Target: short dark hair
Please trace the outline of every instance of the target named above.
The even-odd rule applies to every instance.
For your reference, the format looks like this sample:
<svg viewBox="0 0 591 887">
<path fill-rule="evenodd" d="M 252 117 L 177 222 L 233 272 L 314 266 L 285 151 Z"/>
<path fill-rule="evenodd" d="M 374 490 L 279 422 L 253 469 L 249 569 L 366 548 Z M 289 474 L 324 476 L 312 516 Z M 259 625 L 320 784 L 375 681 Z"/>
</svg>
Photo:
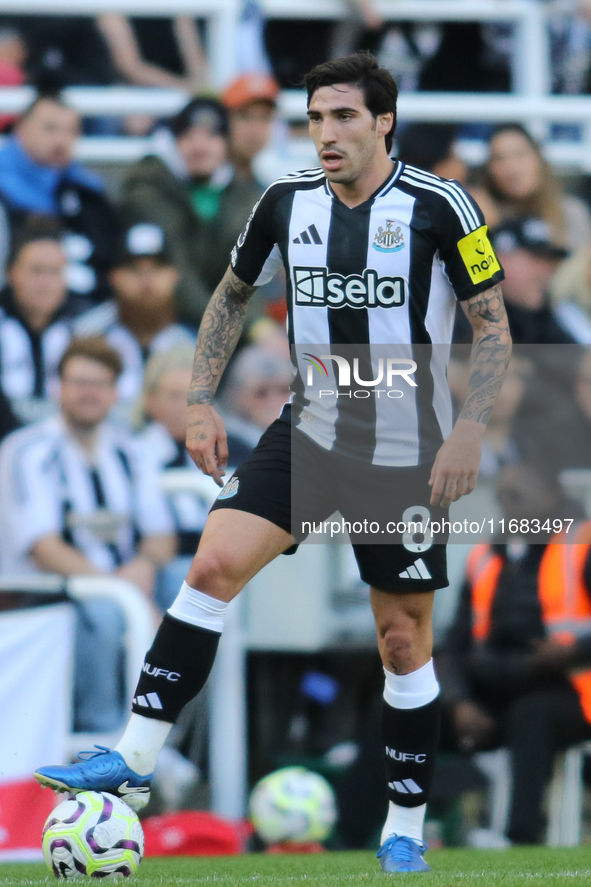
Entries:
<svg viewBox="0 0 591 887">
<path fill-rule="evenodd" d="M 73 357 L 81 357 L 98 362 L 109 369 L 113 374 L 115 381 L 119 378 L 123 369 L 122 359 L 117 351 L 102 337 L 90 337 L 73 339 L 59 361 L 58 368 L 58 374 L 60 379 L 62 378 L 67 364 Z"/>
<path fill-rule="evenodd" d="M 40 103 L 47 101 L 58 106 L 69 110 L 76 111 L 74 107 L 66 101 L 60 91 L 51 89 L 40 89 L 35 97 L 25 109 L 18 116 L 16 123 L 22 122 L 30 117 Z"/>
<path fill-rule="evenodd" d="M 313 95 L 319 88 L 339 84 L 353 84 L 363 92 L 365 105 L 374 117 L 389 112 L 393 113 L 393 124 L 391 130 L 386 135 L 386 149 L 390 154 L 397 121 L 397 107 L 398 88 L 395 80 L 387 69 L 379 66 L 377 59 L 369 53 L 357 52 L 342 58 L 335 59 L 315 66 L 304 78 L 304 85 L 307 91 L 307 102 L 308 106 Z"/>
<path fill-rule="evenodd" d="M 18 229 L 11 243 L 7 264 L 7 268 L 11 268 L 18 259 L 23 249 L 31 243 L 42 241 L 51 241 L 61 246 L 64 232 L 59 222 L 52 217 L 38 214 L 29 216 L 25 223 Z"/>
<path fill-rule="evenodd" d="M 405 163 L 431 172 L 437 164 L 448 159 L 457 136 L 457 128 L 454 124 L 428 123 L 415 123 L 407 126 L 397 138 L 398 152 L 398 159 Z"/>
</svg>

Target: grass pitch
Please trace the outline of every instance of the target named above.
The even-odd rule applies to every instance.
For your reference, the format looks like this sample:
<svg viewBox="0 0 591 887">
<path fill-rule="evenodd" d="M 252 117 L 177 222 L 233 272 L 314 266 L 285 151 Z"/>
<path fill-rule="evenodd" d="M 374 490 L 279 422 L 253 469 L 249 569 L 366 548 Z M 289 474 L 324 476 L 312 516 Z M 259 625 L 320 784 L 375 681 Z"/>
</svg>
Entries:
<svg viewBox="0 0 591 887">
<path fill-rule="evenodd" d="M 277 855 L 271 856 L 255 854 L 228 858 L 151 858 L 143 861 L 138 874 L 133 880 L 137 887 L 191 887 L 195 885 L 252 885 L 258 887 L 308 887 L 321 884 L 330 887 L 352 887 L 383 884 L 393 878 L 398 882 L 424 883 L 425 887 L 466 887 L 473 884 L 483 887 L 524 885 L 587 887 L 591 884 L 591 845 L 568 849 L 556 849 L 541 847 L 516 848 L 506 851 L 478 851 L 466 849 L 432 851 L 427 857 L 433 868 L 431 872 L 412 875 L 387 876 L 382 873 L 373 854 L 365 852 L 336 852 L 313 855 Z M 0 887 L 33 887 L 38 884 L 56 884 L 55 879 L 42 864 L 0 864 Z M 76 880 L 76 884 L 82 885 L 84 880 Z"/>
</svg>

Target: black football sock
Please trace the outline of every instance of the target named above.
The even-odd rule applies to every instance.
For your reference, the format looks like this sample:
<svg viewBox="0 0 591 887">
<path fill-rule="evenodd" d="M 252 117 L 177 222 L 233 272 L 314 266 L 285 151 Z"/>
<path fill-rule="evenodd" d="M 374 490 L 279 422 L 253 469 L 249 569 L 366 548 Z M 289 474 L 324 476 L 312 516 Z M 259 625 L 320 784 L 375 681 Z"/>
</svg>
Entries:
<svg viewBox="0 0 591 887">
<path fill-rule="evenodd" d="M 389 800 L 400 807 L 412 808 L 425 804 L 428 800 L 432 782 L 439 737 L 440 711 L 440 701 L 438 697 L 422 707 L 409 709 L 394 708 L 384 701 L 382 720 L 382 736 L 385 749 L 385 758 Z"/>
<path fill-rule="evenodd" d="M 220 637 L 219 633 L 188 624 L 166 614 L 159 628 L 151 648 L 146 655 L 145 662 L 132 705 L 132 711 L 145 717 L 174 723 L 183 707 L 201 691 L 212 669 Z"/>
</svg>

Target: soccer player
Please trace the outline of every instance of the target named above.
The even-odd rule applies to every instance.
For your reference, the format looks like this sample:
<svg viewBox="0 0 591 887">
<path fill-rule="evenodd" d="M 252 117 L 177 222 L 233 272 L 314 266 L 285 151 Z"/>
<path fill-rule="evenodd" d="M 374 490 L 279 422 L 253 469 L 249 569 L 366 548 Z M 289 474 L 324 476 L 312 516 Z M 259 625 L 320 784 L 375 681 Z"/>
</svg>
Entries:
<svg viewBox="0 0 591 887">
<path fill-rule="evenodd" d="M 220 378 L 239 339 L 249 298 L 283 263 L 288 279 L 289 329 L 297 371 L 291 403 L 265 433 L 254 452 L 225 485 L 211 511 L 186 581 L 160 626 L 139 681 L 128 728 L 115 750 L 68 767 L 44 767 L 36 774 L 40 782 L 66 791 L 109 790 L 139 807 L 146 801 L 157 755 L 182 707 L 200 691 L 212 667 L 228 603 L 263 566 L 304 539 L 306 526 L 338 511 L 353 523 L 362 516 L 428 521 L 475 486 L 480 460 L 480 441 L 509 359 L 510 339 L 499 283 L 503 275 L 487 237 L 481 212 L 459 186 L 389 158 L 396 121 L 397 84 L 369 55 L 357 54 L 318 65 L 307 76 L 309 127 L 322 167 L 286 176 L 269 187 L 254 210 L 231 256 L 231 265 L 209 303 L 199 331 L 189 403 L 187 446 L 198 466 L 221 485 L 227 454 L 223 424 L 212 404 Z M 385 678 L 383 734 L 389 805 L 378 856 L 384 872 L 427 871 L 422 830 L 438 742 L 439 688 L 433 668 L 431 613 L 435 589 L 447 585 L 445 547 L 424 535 L 403 535 L 397 544 L 370 544 L 365 532 L 350 534 L 363 580 L 369 584 Z M 469 392 L 453 430 L 440 350 L 449 351 L 455 304 L 450 282 L 474 330 Z M 380 374 L 375 356 L 385 346 L 397 346 L 406 355 L 397 388 L 369 390 Z M 311 383 L 307 360 L 319 357 L 325 374 L 320 391 Z M 347 373 L 349 346 L 362 356 L 353 362 L 354 386 Z"/>
</svg>

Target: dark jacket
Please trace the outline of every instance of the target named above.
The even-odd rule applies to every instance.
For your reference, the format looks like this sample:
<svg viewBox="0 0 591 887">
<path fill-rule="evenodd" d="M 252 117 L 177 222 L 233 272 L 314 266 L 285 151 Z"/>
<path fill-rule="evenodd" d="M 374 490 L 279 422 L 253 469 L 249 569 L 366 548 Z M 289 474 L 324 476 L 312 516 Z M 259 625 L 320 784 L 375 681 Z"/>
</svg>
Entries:
<svg viewBox="0 0 591 887">
<path fill-rule="evenodd" d="M 504 563 L 498 582 L 491 615 L 491 625 L 487 640 L 481 642 L 473 639 L 472 589 L 469 580 L 465 582 L 456 614 L 437 655 L 437 671 L 443 703 L 452 707 L 460 701 L 473 700 L 499 704 L 537 687 L 539 679 L 532 669 L 532 656 L 535 642 L 546 637 L 538 595 L 538 572 L 546 545 L 533 544 L 528 546 L 523 557 L 515 562 L 507 559 L 505 545 L 494 545 L 494 551 L 503 557 Z M 578 639 L 575 651 L 581 664 L 591 661 L 591 637 L 584 636 Z M 591 558 L 587 558 L 585 577 L 587 588 L 591 590 Z"/>
<path fill-rule="evenodd" d="M 257 182 L 231 181 L 222 192 L 219 213 L 211 220 L 199 219 L 192 205 L 189 182 L 176 177 L 164 162 L 156 156 L 147 156 L 132 166 L 123 185 L 122 196 L 122 212 L 129 224 L 145 221 L 155 223 L 163 229 L 171 253 L 180 273 L 180 279 L 176 295 L 179 320 L 193 326 L 198 325 L 208 302 L 230 263 L 230 253 L 262 191 Z"/>
</svg>

